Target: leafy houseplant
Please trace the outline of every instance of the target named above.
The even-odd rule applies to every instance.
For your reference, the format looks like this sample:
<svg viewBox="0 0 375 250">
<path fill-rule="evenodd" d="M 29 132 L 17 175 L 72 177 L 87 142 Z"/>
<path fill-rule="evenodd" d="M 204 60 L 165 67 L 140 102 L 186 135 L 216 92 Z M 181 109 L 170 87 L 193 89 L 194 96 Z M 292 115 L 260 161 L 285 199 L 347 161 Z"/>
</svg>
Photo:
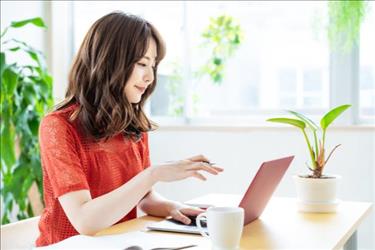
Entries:
<svg viewBox="0 0 375 250">
<path fill-rule="evenodd" d="M 210 18 L 210 23 L 209 25 L 202 34 L 202 36 L 205 40 L 203 46 L 211 50 L 211 57 L 205 65 L 201 69 L 198 75 L 203 75 L 208 74 L 215 85 L 221 85 L 223 79 L 224 73 L 224 67 L 225 63 L 228 59 L 237 50 L 243 39 L 243 33 L 239 24 L 236 23 L 234 19 L 230 16 L 226 15 L 222 15 L 215 18 Z"/>
<path fill-rule="evenodd" d="M 340 49 L 344 51 L 349 51 L 353 46 L 358 44 L 361 24 L 366 16 L 366 12 L 368 8 L 368 2 L 363 0 L 347 1 L 328 1 L 328 11 L 329 19 L 328 31 L 328 37 L 332 48 L 336 49 Z"/>
<path fill-rule="evenodd" d="M 36 27 L 47 28 L 40 17 L 30 19 L 14 22 L 1 33 L 1 52 L 0 56 L 1 70 L 1 172 L 2 179 L 1 196 L 3 203 L 2 220 L 2 224 L 10 222 L 12 212 L 17 211 L 17 218 L 22 219 L 30 217 L 34 215 L 28 194 L 32 185 L 36 185 L 42 196 L 42 175 L 40 158 L 39 154 L 38 131 L 39 124 L 43 116 L 53 104 L 52 91 L 52 78 L 47 70 L 43 54 L 26 43 L 15 39 L 4 39 L 9 29 L 20 28 L 30 23 Z M 10 56 L 14 56 L 17 53 L 25 54 L 31 59 L 31 63 L 22 64 L 18 62 L 12 63 L 8 62 Z M 14 205 L 18 205 L 18 209 L 13 209 Z"/>
<path fill-rule="evenodd" d="M 302 132 L 307 145 L 311 161 L 310 165 L 307 164 L 311 174 L 305 175 L 298 175 L 294 176 L 298 197 L 297 204 L 300 211 L 305 212 L 335 212 L 339 201 L 336 199 L 337 183 L 341 177 L 336 175 L 323 175 L 323 171 L 328 161 L 332 154 L 339 145 L 336 145 L 326 157 L 325 149 L 326 135 L 327 129 L 331 123 L 347 109 L 352 105 L 341 105 L 331 110 L 324 115 L 320 122 L 320 127 L 313 121 L 302 114 L 292 111 L 287 111 L 297 119 L 289 118 L 273 118 L 266 120 L 272 122 L 288 124 L 299 128 Z M 314 144 L 311 142 L 305 129 L 307 128 L 311 129 Z"/>
<path fill-rule="evenodd" d="M 183 80 L 182 74 L 183 75 L 181 64 L 176 61 L 172 63 L 172 71 L 168 78 L 167 85 L 167 89 L 169 94 L 170 102 L 168 111 L 168 115 L 174 116 L 175 117 L 179 117 L 183 116 L 184 112 L 184 109 L 185 95 L 182 90 Z"/>
<path fill-rule="evenodd" d="M 225 62 L 231 57 L 238 48 L 243 39 L 243 33 L 240 26 L 231 16 L 225 15 L 221 15 L 216 17 L 210 17 L 210 23 L 204 30 L 201 35 L 204 40 L 202 46 L 210 51 L 210 56 L 207 61 L 208 62 L 193 73 L 193 78 L 198 79 L 203 76 L 208 75 L 212 83 L 217 86 L 221 85 L 224 77 Z M 169 76 L 167 82 L 167 88 L 170 100 L 168 114 L 176 117 L 184 115 L 185 110 L 184 104 L 186 100 L 186 94 L 183 88 L 183 70 L 180 63 L 174 62 L 172 65 L 172 72 Z M 200 99 L 200 95 L 196 92 L 194 90 L 191 96 L 192 106 L 192 112 L 197 113 L 198 111 L 196 106 Z"/>
<path fill-rule="evenodd" d="M 298 113 L 294 111 L 287 111 L 291 114 L 296 117 L 296 119 L 288 118 L 271 118 L 266 121 L 272 122 L 288 124 L 299 128 L 302 132 L 307 145 L 311 161 L 311 165 L 308 165 L 308 167 L 313 173 L 306 177 L 315 178 L 324 178 L 323 172 L 324 168 L 332 154 L 340 145 L 336 145 L 326 157 L 325 149 L 326 135 L 327 129 L 332 122 L 341 114 L 352 105 L 341 105 L 331 110 L 323 116 L 320 122 L 320 129 L 316 123 L 307 117 L 302 114 Z M 309 138 L 306 132 L 306 126 L 312 131 L 313 136 L 314 144 L 311 143 Z M 319 129 L 321 132 L 321 137 L 319 140 L 318 135 Z"/>
</svg>

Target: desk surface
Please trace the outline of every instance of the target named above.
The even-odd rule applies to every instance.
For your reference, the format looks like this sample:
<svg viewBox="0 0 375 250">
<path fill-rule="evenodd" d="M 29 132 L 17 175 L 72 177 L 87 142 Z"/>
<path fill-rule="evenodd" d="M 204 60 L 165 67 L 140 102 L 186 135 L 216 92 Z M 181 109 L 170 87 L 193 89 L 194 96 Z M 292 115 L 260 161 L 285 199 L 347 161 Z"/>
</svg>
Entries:
<svg viewBox="0 0 375 250">
<path fill-rule="evenodd" d="M 245 226 L 241 240 L 241 250 L 258 249 L 301 249 L 307 247 L 311 249 L 338 249 L 342 247 L 349 238 L 357 229 L 360 224 L 370 212 L 371 208 L 371 203 L 359 202 L 341 202 L 336 213 L 317 214 L 311 213 L 301 213 L 297 211 L 295 198 L 272 198 L 261 217 L 253 222 Z M 147 225 L 161 220 L 160 218 L 148 216 L 144 216 L 139 218 L 115 225 L 99 233 L 98 235 L 104 235 L 135 231 L 140 230 L 144 231 Z M 191 242 L 200 246 L 192 249 L 210 249 L 210 244 L 208 240 L 200 236 L 174 233 L 154 232 L 149 233 L 163 235 L 167 234 L 175 237 L 177 241 L 183 238 L 191 239 Z M 226 200 L 233 200 L 237 198 L 232 195 L 212 194 L 190 201 L 194 203 L 208 203 L 219 200 L 224 204 Z"/>
</svg>

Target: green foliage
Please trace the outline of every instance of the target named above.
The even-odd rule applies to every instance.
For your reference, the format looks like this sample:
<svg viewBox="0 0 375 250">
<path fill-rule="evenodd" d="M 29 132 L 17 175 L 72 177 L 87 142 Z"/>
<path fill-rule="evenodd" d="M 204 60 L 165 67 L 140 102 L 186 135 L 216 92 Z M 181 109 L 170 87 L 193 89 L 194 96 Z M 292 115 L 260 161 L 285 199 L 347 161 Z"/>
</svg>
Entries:
<svg viewBox="0 0 375 250">
<path fill-rule="evenodd" d="M 184 91 L 183 84 L 183 78 L 182 67 L 177 61 L 172 64 L 172 74 L 168 75 L 167 86 L 166 85 L 169 95 L 169 100 L 168 115 L 175 117 L 181 117 L 184 115 L 185 109 L 186 92 Z M 198 111 L 197 110 L 197 104 L 200 99 L 198 93 L 193 92 L 191 96 L 193 110 L 192 110 L 195 115 Z"/>
<path fill-rule="evenodd" d="M 341 105 L 331 110 L 324 115 L 320 122 L 320 127 L 318 127 L 316 123 L 304 115 L 294 111 L 287 111 L 298 119 L 284 118 L 271 118 L 266 121 L 287 124 L 294 126 L 300 129 L 304 136 L 307 145 L 311 160 L 311 166 L 307 167 L 313 172 L 311 176 L 315 178 L 320 178 L 323 173 L 323 169 L 334 151 L 339 145 L 335 146 L 331 151 L 327 157 L 325 157 L 325 141 L 326 131 L 329 125 L 339 116 L 347 109 L 352 105 Z M 311 144 L 309 137 L 306 132 L 306 127 L 309 128 L 313 135 L 314 145 Z M 319 139 L 317 132 L 321 132 L 321 139 Z"/>
<path fill-rule="evenodd" d="M 333 109 L 326 114 L 324 116 L 321 120 L 320 125 L 321 123 L 321 127 L 323 130 L 327 129 L 330 124 L 342 113 L 352 105 L 343 105 Z"/>
<path fill-rule="evenodd" d="M 296 119 L 286 118 L 271 118 L 266 121 L 282 123 L 291 125 L 297 127 L 301 129 L 304 129 L 306 126 L 306 124 L 302 121 Z"/>
<path fill-rule="evenodd" d="M 175 62 L 172 65 L 172 72 L 168 77 L 167 84 L 167 88 L 169 95 L 170 101 L 168 109 L 168 114 L 172 116 L 179 117 L 183 115 L 184 111 L 185 95 L 182 90 L 183 79 L 182 74 L 183 76 L 182 69 L 179 63 Z"/>
<path fill-rule="evenodd" d="M 42 19 L 38 17 L 11 23 L 1 34 L 1 49 L 0 59 L 1 67 L 0 71 L 1 75 L 1 175 L 2 179 L 1 196 L 4 207 L 2 219 L 2 224 L 10 223 L 10 215 L 16 203 L 19 207 L 17 218 L 24 219 L 33 216 L 33 212 L 28 197 L 28 192 L 32 184 L 36 183 L 41 194 L 43 194 L 42 185 L 42 175 L 38 139 L 38 129 L 40 121 L 43 116 L 53 104 L 52 93 L 52 78 L 47 70 L 43 54 L 26 43 L 15 39 L 3 40 L 4 37 L 10 28 L 20 28 L 28 24 L 43 28 L 46 27 Z M 18 62 L 12 63 L 7 62 L 7 59 L 16 53 L 24 53 L 30 58 L 32 63 L 24 65 Z"/>
<path fill-rule="evenodd" d="M 243 39 L 242 31 L 240 27 L 231 16 L 222 15 L 216 18 L 210 18 L 210 23 L 208 27 L 207 26 L 202 34 L 205 42 L 201 45 L 213 52 L 209 53 L 213 56 L 209 58 L 207 63 L 198 70 L 193 73 L 194 80 L 198 80 L 201 76 L 208 75 L 215 85 L 221 85 L 224 75 L 225 62 L 232 56 L 239 46 Z M 168 115 L 178 117 L 183 115 L 185 111 L 186 93 L 184 92 L 183 79 L 183 70 L 180 63 L 177 61 L 171 64 L 172 69 L 172 73 L 168 75 L 167 85 L 166 85 L 169 95 L 169 102 Z M 195 90 L 190 96 L 194 113 L 198 113 L 197 105 L 201 99 L 199 95 Z"/>
<path fill-rule="evenodd" d="M 364 19 L 368 4 L 365 0 L 344 0 L 340 1 L 328 1 L 328 7 L 329 17 L 328 36 L 332 49 L 339 49 L 345 51 L 349 51 L 354 46 L 358 44 L 360 31 L 360 25 Z"/>
<path fill-rule="evenodd" d="M 243 39 L 243 33 L 239 24 L 236 23 L 234 19 L 230 16 L 222 15 L 216 18 L 210 18 L 210 22 L 209 26 L 205 29 L 202 35 L 205 41 L 203 46 L 211 50 L 211 57 L 206 64 L 200 70 L 198 74 L 201 75 L 209 75 L 214 85 L 221 85 L 224 75 L 225 62 L 229 59 L 238 48 L 241 43 Z"/>
</svg>

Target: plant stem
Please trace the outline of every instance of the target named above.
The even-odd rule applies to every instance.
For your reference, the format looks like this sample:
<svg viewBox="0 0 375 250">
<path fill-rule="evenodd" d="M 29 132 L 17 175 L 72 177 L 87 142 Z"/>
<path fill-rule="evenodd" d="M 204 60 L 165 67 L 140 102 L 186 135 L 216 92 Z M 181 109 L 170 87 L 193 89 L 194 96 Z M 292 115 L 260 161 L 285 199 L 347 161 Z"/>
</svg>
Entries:
<svg viewBox="0 0 375 250">
<path fill-rule="evenodd" d="M 326 129 L 323 129 L 322 142 L 322 147 L 324 150 L 325 146 L 325 143 Z"/>
<path fill-rule="evenodd" d="M 318 141 L 316 132 L 314 129 L 313 133 L 314 137 L 315 151 L 315 159 L 317 159 L 319 154 Z"/>
<path fill-rule="evenodd" d="M 307 143 L 310 154 L 310 155 L 312 162 L 312 166 L 314 170 L 316 167 L 316 163 L 315 158 L 310 142 L 306 133 L 304 129 L 301 129 L 304 135 L 304 137 Z"/>
<path fill-rule="evenodd" d="M 335 150 L 340 146 L 341 146 L 341 144 L 337 144 L 339 145 L 336 145 L 330 153 L 325 162 L 324 165 L 325 167 L 325 165 L 328 161 Z"/>
</svg>

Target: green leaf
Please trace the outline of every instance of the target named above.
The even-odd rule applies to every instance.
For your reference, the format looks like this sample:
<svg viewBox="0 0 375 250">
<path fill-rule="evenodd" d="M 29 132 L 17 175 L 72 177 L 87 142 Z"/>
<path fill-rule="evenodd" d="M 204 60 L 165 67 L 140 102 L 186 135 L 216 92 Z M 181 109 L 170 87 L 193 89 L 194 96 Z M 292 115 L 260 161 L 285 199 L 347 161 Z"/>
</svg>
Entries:
<svg viewBox="0 0 375 250">
<path fill-rule="evenodd" d="M 36 93 L 33 86 L 34 85 L 28 84 L 25 87 L 24 85 L 23 92 L 24 100 L 28 102 L 25 103 L 29 104 L 33 104 L 37 101 L 35 97 L 36 97 Z"/>
<path fill-rule="evenodd" d="M 31 175 L 27 175 L 26 177 L 25 175 L 25 178 L 22 183 L 22 193 L 23 193 L 27 194 L 34 180 L 33 179 Z"/>
<path fill-rule="evenodd" d="M 13 21 L 10 26 L 13 28 L 17 28 L 22 27 L 30 23 L 38 27 L 46 28 L 47 27 L 44 22 L 42 18 L 38 17 L 35 17 L 37 18 L 33 18 L 19 21 Z"/>
<path fill-rule="evenodd" d="M 307 124 L 310 128 L 311 129 L 314 131 L 315 131 L 319 128 L 318 127 L 315 122 L 310 119 L 304 115 L 294 111 L 288 110 L 287 112 L 297 117 L 298 118 L 299 118 Z"/>
<path fill-rule="evenodd" d="M 331 123 L 340 115 L 347 109 L 352 106 L 347 104 L 346 105 L 342 105 L 335 108 L 330 111 L 324 115 L 325 116 L 321 119 L 320 123 L 323 130 L 326 130 Z"/>
<path fill-rule="evenodd" d="M 48 91 L 49 89 L 48 93 L 51 93 L 52 89 L 52 86 L 53 80 L 52 76 L 48 74 L 44 74 L 43 78 L 44 80 L 44 81 L 48 87 Z"/>
<path fill-rule="evenodd" d="M 17 72 L 14 71 L 13 67 L 6 67 L 2 75 L 2 91 L 4 91 L 4 89 L 7 96 L 12 96 L 14 93 L 15 89 L 17 85 L 18 80 L 18 76 Z"/>
<path fill-rule="evenodd" d="M 19 50 L 21 48 L 18 46 L 16 47 L 10 48 L 9 50 L 13 52 L 15 52 Z"/>
<path fill-rule="evenodd" d="M 5 211 L 3 215 L 1 223 L 4 225 L 5 224 L 6 224 L 10 223 L 9 214 L 9 212 Z"/>
<path fill-rule="evenodd" d="M 30 168 L 27 162 L 19 162 L 17 164 L 13 174 L 14 176 L 12 183 L 13 189 L 12 187 L 12 192 L 17 200 L 17 202 L 20 206 L 23 202 L 23 207 L 25 207 L 24 200 L 21 201 L 21 197 L 22 199 L 27 195 L 22 188 L 22 186 L 27 177 L 29 176 Z"/>
<path fill-rule="evenodd" d="M 305 122 L 296 119 L 286 118 L 272 118 L 267 120 L 267 121 L 271 122 L 287 124 L 303 129 L 307 126 L 306 125 Z"/>
<path fill-rule="evenodd" d="M 222 63 L 222 59 L 220 58 L 215 57 L 213 60 L 213 64 L 217 65 L 221 65 Z"/>
<path fill-rule="evenodd" d="M 11 125 L 9 120 L 10 118 L 5 115 L 5 110 L 3 113 L 1 125 L 2 126 L 1 131 L 1 160 L 5 163 L 8 170 L 14 165 L 16 160 L 15 155 L 14 145 L 15 137 L 14 129 Z"/>
<path fill-rule="evenodd" d="M 305 122 L 313 132 L 314 144 L 315 150 L 310 144 L 309 149 L 311 150 L 310 153 L 314 155 L 312 158 L 312 166 L 315 167 L 315 160 L 317 157 L 319 151 L 317 134 L 316 132 L 319 128 L 314 121 L 313 121 L 304 115 L 294 111 L 289 110 L 288 112 L 293 115 Z"/>
<path fill-rule="evenodd" d="M 29 50 L 26 52 L 30 55 L 31 59 L 32 59 L 37 62 L 39 61 L 38 56 L 36 52 L 31 50 Z"/>
<path fill-rule="evenodd" d="M 33 49 L 30 48 L 26 50 L 27 54 L 29 55 L 31 59 L 35 61 L 39 66 L 42 66 L 41 60 L 40 60 L 38 51 L 37 51 Z"/>
<path fill-rule="evenodd" d="M 30 129 L 33 136 L 38 136 L 39 120 L 35 116 L 29 120 L 28 123 Z"/>
<path fill-rule="evenodd" d="M 2 52 L 0 54 L 0 76 L 1 78 L 6 67 L 5 54 L 6 53 Z"/>
</svg>

